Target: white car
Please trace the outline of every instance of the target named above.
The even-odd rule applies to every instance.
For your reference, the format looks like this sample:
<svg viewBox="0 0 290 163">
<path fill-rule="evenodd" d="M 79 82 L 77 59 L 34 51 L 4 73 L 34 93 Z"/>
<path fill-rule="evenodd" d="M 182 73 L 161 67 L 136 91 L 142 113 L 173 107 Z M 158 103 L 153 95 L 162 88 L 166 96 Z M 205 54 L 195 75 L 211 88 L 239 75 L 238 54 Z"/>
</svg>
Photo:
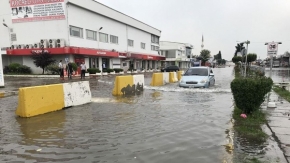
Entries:
<svg viewBox="0 0 290 163">
<path fill-rule="evenodd" d="M 198 88 L 198 87 L 209 88 L 209 87 L 214 85 L 215 83 L 215 78 L 212 69 L 209 67 L 202 66 L 200 67 L 192 67 L 190 68 L 183 74 L 179 84 L 180 87 L 184 87 L 187 88 L 191 87 Z"/>
</svg>

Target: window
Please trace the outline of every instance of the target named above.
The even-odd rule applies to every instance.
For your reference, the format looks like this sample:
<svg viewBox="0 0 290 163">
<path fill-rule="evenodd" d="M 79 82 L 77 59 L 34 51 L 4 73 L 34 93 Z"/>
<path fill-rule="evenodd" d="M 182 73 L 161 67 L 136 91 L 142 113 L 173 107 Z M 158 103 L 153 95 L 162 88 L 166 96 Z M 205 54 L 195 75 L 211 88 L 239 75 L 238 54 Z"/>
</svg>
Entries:
<svg viewBox="0 0 290 163">
<path fill-rule="evenodd" d="M 70 35 L 73 36 L 83 38 L 83 29 L 81 28 L 76 27 L 72 26 L 70 26 Z"/>
<path fill-rule="evenodd" d="M 116 36 L 110 35 L 110 42 L 116 44 L 118 44 L 118 37 Z"/>
<path fill-rule="evenodd" d="M 156 51 L 160 50 L 159 49 L 159 46 L 157 46 L 151 45 L 151 50 Z"/>
<path fill-rule="evenodd" d="M 108 34 L 103 33 L 99 33 L 99 38 L 100 42 L 103 42 L 108 43 Z"/>
<path fill-rule="evenodd" d="M 154 43 L 159 44 L 159 36 L 153 35 L 151 35 L 151 43 Z"/>
<path fill-rule="evenodd" d="M 88 39 L 93 40 L 97 40 L 97 32 L 95 31 L 90 30 L 86 30 L 87 38 Z"/>
<path fill-rule="evenodd" d="M 142 43 L 141 41 L 141 48 L 144 49 L 145 49 L 145 43 Z"/>
<path fill-rule="evenodd" d="M 129 39 L 128 40 L 128 46 L 129 46 L 133 47 L 134 45 L 134 41 Z"/>
<path fill-rule="evenodd" d="M 200 68 L 190 68 L 192 69 L 188 69 L 184 75 L 185 76 L 190 76 L 194 75 L 199 76 L 208 76 L 208 69 Z"/>
<path fill-rule="evenodd" d="M 127 67 L 127 62 L 123 62 L 123 67 Z"/>
</svg>

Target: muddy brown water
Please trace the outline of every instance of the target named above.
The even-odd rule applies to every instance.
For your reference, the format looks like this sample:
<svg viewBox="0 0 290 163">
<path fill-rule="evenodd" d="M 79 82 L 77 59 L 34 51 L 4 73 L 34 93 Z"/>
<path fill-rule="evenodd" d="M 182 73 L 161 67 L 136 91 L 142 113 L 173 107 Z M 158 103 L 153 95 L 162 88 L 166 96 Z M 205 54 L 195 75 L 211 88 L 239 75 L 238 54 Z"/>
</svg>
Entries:
<svg viewBox="0 0 290 163">
<path fill-rule="evenodd" d="M 17 95 L 0 99 L 0 162 L 68 162 L 72 163 L 87 162 L 96 162 L 145 163 L 159 163 L 164 162 L 168 163 L 185 162 L 207 163 L 220 162 L 232 162 L 233 153 L 231 147 L 232 142 L 231 131 L 232 96 L 230 90 L 230 83 L 233 78 L 232 67 L 213 69 L 216 79 L 216 85 L 208 89 L 188 89 L 178 88 L 177 84 L 171 84 L 161 87 L 150 87 L 151 74 L 145 74 L 145 89 L 142 95 L 131 97 L 112 97 L 112 93 L 114 77 L 105 77 L 98 79 L 89 79 L 93 98 L 92 103 L 30 118 L 16 118 L 14 112 L 17 106 Z M 58 83 L 59 79 L 40 79 L 6 78 L 5 81 L 10 83 L 5 88 L 17 89 L 17 87 L 35 85 Z"/>
</svg>

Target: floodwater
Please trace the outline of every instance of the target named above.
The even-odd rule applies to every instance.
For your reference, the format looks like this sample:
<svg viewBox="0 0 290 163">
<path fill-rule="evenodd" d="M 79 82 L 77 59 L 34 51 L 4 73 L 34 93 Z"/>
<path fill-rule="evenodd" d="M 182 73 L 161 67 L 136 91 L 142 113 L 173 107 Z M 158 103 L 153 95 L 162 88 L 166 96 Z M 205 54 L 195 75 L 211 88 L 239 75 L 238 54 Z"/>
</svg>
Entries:
<svg viewBox="0 0 290 163">
<path fill-rule="evenodd" d="M 230 89 L 230 83 L 233 78 L 233 67 L 213 69 L 216 79 L 216 85 L 208 89 L 189 89 L 179 88 L 176 83 L 160 87 L 150 87 L 152 73 L 145 74 L 145 89 L 142 95 L 131 97 L 115 97 L 111 95 L 114 79 L 113 77 L 103 77 L 99 79 L 89 79 L 93 98 L 92 103 L 30 118 L 20 118 L 15 116 L 14 112 L 17 106 L 17 95 L 1 99 L 0 112 L 0 162 L 64 162 L 75 163 L 84 162 L 102 163 L 106 162 L 127 163 L 178 163 L 192 162 L 196 163 L 233 162 L 233 133 L 231 117 L 233 106 L 232 97 Z M 32 79 L 8 78 L 4 80 L 14 89 L 18 87 L 54 83 L 58 83 L 59 79 Z"/>
</svg>

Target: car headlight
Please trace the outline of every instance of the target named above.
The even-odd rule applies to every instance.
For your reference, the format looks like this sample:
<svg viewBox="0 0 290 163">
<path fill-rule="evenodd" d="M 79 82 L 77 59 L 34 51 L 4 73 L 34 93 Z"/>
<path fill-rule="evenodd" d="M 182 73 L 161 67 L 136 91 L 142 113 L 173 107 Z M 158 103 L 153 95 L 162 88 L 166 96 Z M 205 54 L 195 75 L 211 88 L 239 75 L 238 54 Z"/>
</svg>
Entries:
<svg viewBox="0 0 290 163">
<path fill-rule="evenodd" d="M 208 81 L 205 79 L 203 80 L 201 80 L 200 83 L 206 83 Z"/>
<path fill-rule="evenodd" d="M 185 83 L 185 81 L 181 80 L 180 83 Z"/>
</svg>

